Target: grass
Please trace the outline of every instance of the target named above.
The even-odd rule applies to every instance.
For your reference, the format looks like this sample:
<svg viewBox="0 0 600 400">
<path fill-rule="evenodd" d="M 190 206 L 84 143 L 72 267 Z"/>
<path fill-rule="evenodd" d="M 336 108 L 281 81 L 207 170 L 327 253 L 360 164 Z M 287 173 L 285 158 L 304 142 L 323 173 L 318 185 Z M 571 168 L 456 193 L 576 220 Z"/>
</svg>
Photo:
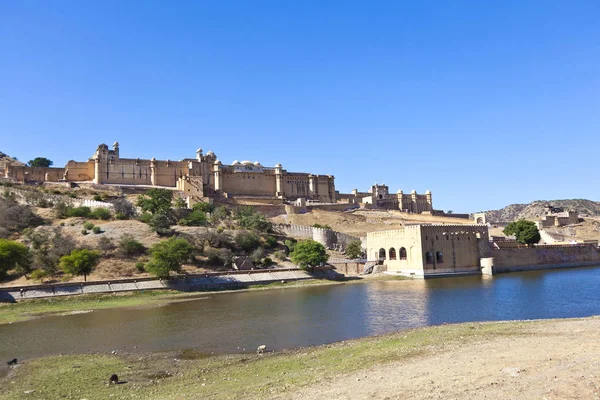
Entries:
<svg viewBox="0 0 600 400">
<path fill-rule="evenodd" d="M 467 345 L 501 336 L 517 336 L 526 335 L 531 325 L 546 322 L 472 323 L 431 327 L 401 332 L 393 334 L 259 356 L 252 354 L 209 357 L 201 353 L 193 352 L 117 355 L 74 355 L 46 357 L 28 362 L 13 370 L 10 375 L 0 380 L 0 399 L 44 399 L 65 398 L 69 399 L 140 398 L 146 399 L 185 398 L 219 399 L 238 398 L 253 399 L 289 394 L 305 386 L 332 379 L 337 376 L 383 364 L 441 351 L 456 346 Z M 120 385 L 107 385 L 108 378 L 114 373 L 118 374 L 120 379 L 128 382 Z M 36 390 L 30 394 L 23 393 L 30 390 Z"/>
</svg>

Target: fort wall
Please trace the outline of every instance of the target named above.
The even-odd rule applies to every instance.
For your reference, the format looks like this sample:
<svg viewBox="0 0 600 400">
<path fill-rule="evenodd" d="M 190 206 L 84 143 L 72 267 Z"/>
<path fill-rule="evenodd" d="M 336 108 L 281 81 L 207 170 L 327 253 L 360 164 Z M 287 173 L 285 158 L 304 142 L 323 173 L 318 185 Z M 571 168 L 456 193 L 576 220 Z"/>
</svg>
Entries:
<svg viewBox="0 0 600 400">
<path fill-rule="evenodd" d="M 361 240 L 356 237 L 329 229 L 320 228 L 291 224 L 278 224 L 273 227 L 278 232 L 295 238 L 304 239 L 311 239 L 323 244 L 326 248 L 343 250 L 352 240 Z"/>
<path fill-rule="evenodd" d="M 551 268 L 560 268 L 591 265 L 600 265 L 600 253 L 597 248 L 592 245 L 551 245 L 549 246 L 539 246 L 532 248 L 490 249 L 490 256 L 493 257 L 493 273 L 510 272 Z"/>
</svg>

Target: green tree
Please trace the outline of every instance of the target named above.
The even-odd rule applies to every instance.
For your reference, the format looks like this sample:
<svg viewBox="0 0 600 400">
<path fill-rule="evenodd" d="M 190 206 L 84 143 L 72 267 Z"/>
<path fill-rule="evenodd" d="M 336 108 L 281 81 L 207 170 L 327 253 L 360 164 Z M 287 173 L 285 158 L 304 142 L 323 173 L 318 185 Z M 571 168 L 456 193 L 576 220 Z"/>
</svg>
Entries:
<svg viewBox="0 0 600 400">
<path fill-rule="evenodd" d="M 149 212 L 154 215 L 167 213 L 171 208 L 173 197 L 173 192 L 169 190 L 165 189 L 150 189 L 143 195 L 138 198 L 137 205 L 145 212 Z"/>
<path fill-rule="evenodd" d="M 272 224 L 268 221 L 264 215 L 257 212 L 252 207 L 248 206 L 244 206 L 236 209 L 234 213 L 234 217 L 238 222 L 241 227 L 248 229 L 255 230 L 261 232 L 268 232 L 272 230 Z"/>
<path fill-rule="evenodd" d="M 199 211 L 204 213 L 208 213 L 213 212 L 214 208 L 214 205 L 207 202 L 199 202 L 195 204 L 194 204 L 192 208 L 195 211 Z"/>
<path fill-rule="evenodd" d="M 84 275 L 84 281 L 86 281 L 87 277 L 94 269 L 100 261 L 100 252 L 86 249 L 77 249 L 72 251 L 69 255 L 64 256 L 60 259 L 59 266 L 64 272 L 74 276 Z"/>
<path fill-rule="evenodd" d="M 327 261 L 329 257 L 323 245 L 311 239 L 298 242 L 294 247 L 294 249 L 290 255 L 292 261 L 302 269 L 312 269 L 316 266 Z"/>
<path fill-rule="evenodd" d="M 509 223 L 503 231 L 505 235 L 509 236 L 514 235 L 516 238 L 517 242 L 528 245 L 538 243 L 541 238 L 538 228 L 534 222 L 522 219 L 517 221 Z"/>
<path fill-rule="evenodd" d="M 53 161 L 43 157 L 37 157 L 34 159 L 29 161 L 28 164 L 31 167 L 49 167 L 53 165 Z"/>
<path fill-rule="evenodd" d="M 187 262 L 191 258 L 193 247 L 184 239 L 173 237 L 154 244 L 150 249 L 151 258 L 145 267 L 146 271 L 160 278 L 167 278 L 171 271 L 179 272 L 183 263 Z"/>
<path fill-rule="evenodd" d="M 248 253 L 252 252 L 252 251 L 260 246 L 260 239 L 255 233 L 247 231 L 241 231 L 236 234 L 234 239 L 236 244 L 243 250 Z"/>
<path fill-rule="evenodd" d="M 18 242 L 4 239 L 0 239 L 0 279 L 5 277 L 8 271 L 16 268 L 20 273 L 24 273 L 28 272 L 31 264 L 30 260 L 28 247 Z"/>
<path fill-rule="evenodd" d="M 345 250 L 345 254 L 348 258 L 353 259 L 360 258 L 363 253 L 361 242 L 360 240 L 352 240 L 347 245 Z"/>
</svg>

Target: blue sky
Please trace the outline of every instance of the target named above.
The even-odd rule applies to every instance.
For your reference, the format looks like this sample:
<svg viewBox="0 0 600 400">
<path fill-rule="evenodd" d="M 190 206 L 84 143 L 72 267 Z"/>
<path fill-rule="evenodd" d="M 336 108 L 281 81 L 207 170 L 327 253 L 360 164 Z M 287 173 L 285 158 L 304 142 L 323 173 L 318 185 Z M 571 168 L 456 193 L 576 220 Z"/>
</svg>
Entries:
<svg viewBox="0 0 600 400">
<path fill-rule="evenodd" d="M 61 167 L 70 159 L 86 160 L 100 143 L 120 142 L 122 157 L 177 159 L 193 157 L 196 147 L 213 150 L 224 163 L 247 159 L 271 166 L 279 162 L 288 170 L 336 175 L 336 187 L 343 192 L 356 188 L 364 191 L 375 182 L 388 184 L 391 191 L 432 190 L 435 208 L 469 213 L 537 199 L 586 198 L 599 201 L 597 146 L 600 116 L 600 1 L 393 1 L 389 2 L 313 1 L 46 1 L 0 2 L 0 150 L 23 160 L 45 155 Z"/>
</svg>

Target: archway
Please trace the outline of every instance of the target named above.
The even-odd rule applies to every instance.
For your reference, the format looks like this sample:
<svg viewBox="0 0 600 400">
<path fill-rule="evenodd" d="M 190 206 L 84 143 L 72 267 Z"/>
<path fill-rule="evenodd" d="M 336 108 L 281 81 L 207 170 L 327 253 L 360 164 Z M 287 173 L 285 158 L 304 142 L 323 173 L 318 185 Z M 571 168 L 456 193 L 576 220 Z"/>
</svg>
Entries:
<svg viewBox="0 0 600 400">
<path fill-rule="evenodd" d="M 378 259 L 381 261 L 386 259 L 386 253 L 384 248 L 380 248 L 378 255 Z"/>
<path fill-rule="evenodd" d="M 389 260 L 396 260 L 396 251 L 393 247 L 389 249 Z"/>
<path fill-rule="evenodd" d="M 399 251 L 399 259 L 402 260 L 406 260 L 407 258 L 407 252 L 405 248 L 403 246 Z"/>
</svg>

